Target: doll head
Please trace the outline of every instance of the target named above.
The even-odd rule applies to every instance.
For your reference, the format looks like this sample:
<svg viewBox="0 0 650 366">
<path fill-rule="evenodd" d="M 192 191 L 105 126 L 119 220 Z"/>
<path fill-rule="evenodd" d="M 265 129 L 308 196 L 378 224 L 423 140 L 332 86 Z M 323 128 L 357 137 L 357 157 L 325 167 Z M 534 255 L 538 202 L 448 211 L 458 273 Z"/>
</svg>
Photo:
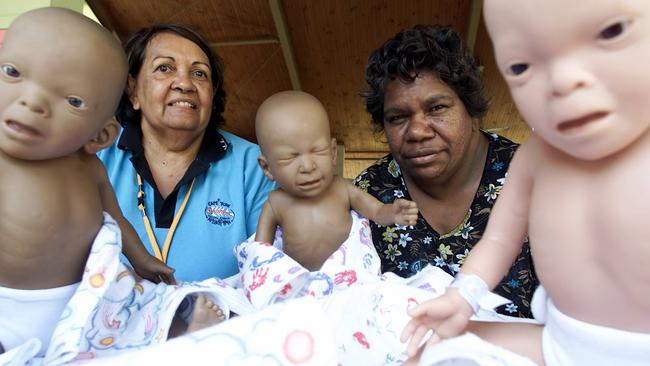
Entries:
<svg viewBox="0 0 650 366">
<path fill-rule="evenodd" d="M 634 0 L 601 0 L 579 1 L 546 0 L 528 1 L 504 0 L 486 0 L 485 5 L 485 19 L 495 50 L 497 64 L 507 83 L 518 109 L 536 135 L 554 147 L 578 159 L 597 160 L 622 151 L 648 132 L 650 124 L 650 104 L 647 100 L 650 93 L 650 74 L 645 64 L 650 58 L 650 2 Z"/>
<path fill-rule="evenodd" d="M 275 181 L 284 192 L 297 197 L 315 197 L 327 189 L 333 180 L 336 160 L 336 142 L 330 135 L 328 116 L 322 104 L 314 97 L 307 93 L 295 91 L 286 91 L 275 94 L 264 101 L 257 111 L 256 120 L 256 135 L 263 154 L 257 159 L 267 178 Z"/>
<path fill-rule="evenodd" d="M 93 153 L 113 143 L 119 131 L 119 124 L 114 120 L 113 115 L 125 85 L 127 68 L 125 57 L 119 43 L 109 32 L 93 21 L 75 12 L 60 8 L 42 8 L 22 14 L 10 25 L 0 51 L 0 150 L 15 158 L 29 160 L 43 160 L 62 157 L 83 149 L 89 153 Z"/>
</svg>

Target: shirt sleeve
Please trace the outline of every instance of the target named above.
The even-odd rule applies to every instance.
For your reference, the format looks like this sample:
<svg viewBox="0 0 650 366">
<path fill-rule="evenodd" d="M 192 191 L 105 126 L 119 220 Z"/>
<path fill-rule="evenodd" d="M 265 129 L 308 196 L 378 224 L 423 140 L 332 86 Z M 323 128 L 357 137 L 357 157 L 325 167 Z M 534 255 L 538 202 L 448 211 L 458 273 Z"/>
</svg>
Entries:
<svg viewBox="0 0 650 366">
<path fill-rule="evenodd" d="M 276 188 L 276 184 L 265 176 L 256 159 L 260 154 L 259 146 L 255 145 L 246 151 L 245 162 L 245 175 L 244 179 L 245 187 L 246 213 L 247 217 L 246 222 L 247 237 L 255 233 L 260 213 L 263 206 L 267 199 L 269 193 Z"/>
</svg>

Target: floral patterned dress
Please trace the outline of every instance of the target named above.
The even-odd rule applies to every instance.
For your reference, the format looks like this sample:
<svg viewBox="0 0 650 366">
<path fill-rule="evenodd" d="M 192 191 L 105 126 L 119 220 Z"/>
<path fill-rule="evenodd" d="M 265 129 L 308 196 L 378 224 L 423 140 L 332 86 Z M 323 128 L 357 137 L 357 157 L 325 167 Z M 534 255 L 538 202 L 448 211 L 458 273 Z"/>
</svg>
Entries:
<svg viewBox="0 0 650 366">
<path fill-rule="evenodd" d="M 429 263 L 441 268 L 452 275 L 458 273 L 463 262 L 469 252 L 479 240 L 485 230 L 490 212 L 503 186 L 509 164 L 518 145 L 511 141 L 495 134 L 486 134 L 489 140 L 488 154 L 481 181 L 473 201 L 463 221 L 449 233 L 439 234 L 429 224 L 420 213 L 416 226 L 408 227 L 399 225 L 389 226 L 381 226 L 371 221 L 373 242 L 381 258 L 383 272 L 392 272 L 403 277 L 409 277 L 418 272 Z M 497 309 L 499 313 L 512 316 L 532 318 L 530 302 L 538 283 L 534 270 L 528 240 L 506 276 L 493 291 L 513 301 Z M 399 166 L 390 154 L 378 160 L 355 178 L 354 183 L 384 203 L 391 203 L 397 198 L 411 199 Z"/>
</svg>

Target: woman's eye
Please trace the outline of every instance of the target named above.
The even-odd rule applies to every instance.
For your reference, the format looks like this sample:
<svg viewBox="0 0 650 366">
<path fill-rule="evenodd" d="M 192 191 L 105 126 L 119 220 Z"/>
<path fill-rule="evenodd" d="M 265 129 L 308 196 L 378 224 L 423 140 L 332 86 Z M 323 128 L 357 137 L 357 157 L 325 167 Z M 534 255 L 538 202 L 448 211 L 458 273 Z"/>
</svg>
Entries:
<svg viewBox="0 0 650 366">
<path fill-rule="evenodd" d="M 3 73 L 10 77 L 15 78 L 16 78 L 20 77 L 20 73 L 13 65 L 9 64 L 3 64 L 1 67 Z"/>
<path fill-rule="evenodd" d="M 86 107 L 86 103 L 81 99 L 77 97 L 71 96 L 70 96 L 66 98 L 68 103 L 73 107 L 77 109 L 83 109 Z"/>
<path fill-rule="evenodd" d="M 508 67 L 508 72 L 513 75 L 519 75 L 523 73 L 528 70 L 529 66 L 527 63 L 517 63 Z"/>
<path fill-rule="evenodd" d="M 203 78 L 207 77 L 207 73 L 201 70 L 197 70 L 193 72 L 196 77 Z"/>
<path fill-rule="evenodd" d="M 156 69 L 158 71 L 165 73 L 171 70 L 171 67 L 165 64 L 161 64 L 163 65 L 159 65 Z"/>
<path fill-rule="evenodd" d="M 395 124 L 399 123 L 405 119 L 405 116 L 399 115 L 395 115 L 393 116 L 387 116 L 385 119 L 388 123 Z"/>
<path fill-rule="evenodd" d="M 441 105 L 433 105 L 429 110 L 429 111 L 434 113 L 439 111 L 445 108 L 445 106 Z"/>
<path fill-rule="evenodd" d="M 629 26 L 629 21 L 621 21 L 608 26 L 599 33 L 599 38 L 605 40 L 609 40 L 615 38 L 619 36 L 625 32 Z"/>
</svg>

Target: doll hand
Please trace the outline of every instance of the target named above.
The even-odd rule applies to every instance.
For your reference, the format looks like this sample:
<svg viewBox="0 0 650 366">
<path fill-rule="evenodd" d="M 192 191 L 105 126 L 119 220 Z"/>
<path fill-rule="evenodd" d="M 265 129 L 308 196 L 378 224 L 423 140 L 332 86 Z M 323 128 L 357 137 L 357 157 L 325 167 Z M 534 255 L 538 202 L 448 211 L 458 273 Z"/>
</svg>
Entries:
<svg viewBox="0 0 650 366">
<path fill-rule="evenodd" d="M 405 327 L 399 340 L 403 343 L 409 341 L 407 348 L 408 355 L 411 357 L 415 356 L 418 352 L 419 345 L 430 329 L 434 332 L 426 343 L 425 347 L 428 347 L 439 342 L 440 340 L 459 335 L 466 327 L 473 312 L 473 310 L 469 303 L 459 294 L 457 289 L 453 288 L 448 288 L 445 294 L 437 298 L 425 302 L 408 311 L 408 313 L 412 318 Z"/>
<path fill-rule="evenodd" d="M 418 216 L 418 210 L 417 205 L 415 202 L 403 199 L 396 199 L 393 203 L 393 207 L 395 214 L 395 223 L 397 224 L 410 226 L 416 224 Z"/>
<path fill-rule="evenodd" d="M 167 266 L 165 263 L 153 256 L 149 255 L 137 264 L 133 263 L 136 273 L 141 277 L 155 283 L 163 282 L 174 285 L 176 282 L 173 274 L 175 270 L 172 268 Z"/>
</svg>

